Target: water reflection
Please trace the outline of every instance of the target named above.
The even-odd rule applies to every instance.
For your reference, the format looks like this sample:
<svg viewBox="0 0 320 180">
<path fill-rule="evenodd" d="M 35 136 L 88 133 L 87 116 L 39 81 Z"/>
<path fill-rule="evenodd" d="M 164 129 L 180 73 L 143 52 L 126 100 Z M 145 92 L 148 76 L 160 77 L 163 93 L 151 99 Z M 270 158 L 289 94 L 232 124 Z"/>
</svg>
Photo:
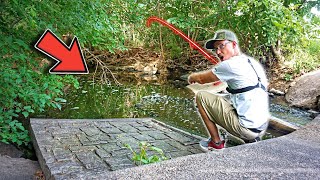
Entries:
<svg viewBox="0 0 320 180">
<path fill-rule="evenodd" d="M 66 119 L 80 119 L 127 118 L 150 117 L 191 133 L 203 136 L 208 136 L 194 105 L 193 97 L 193 93 L 191 92 L 182 85 L 175 85 L 162 80 L 162 84 L 158 81 L 146 83 L 143 77 L 138 83 L 131 83 L 135 80 L 130 79 L 130 83 L 121 82 L 122 85 L 103 85 L 93 82 L 90 78 L 79 81 L 81 88 L 77 90 L 70 90 L 64 98 L 68 101 L 62 107 L 62 111 L 50 109 L 45 112 L 45 114 L 37 115 L 37 117 L 57 118 Z M 277 104 L 271 104 L 270 107 L 272 115 L 285 120 L 292 120 L 297 124 L 304 124 L 312 120 L 306 112 L 284 106 Z"/>
<path fill-rule="evenodd" d="M 158 120 L 195 134 L 202 135 L 207 134 L 198 115 L 193 103 L 193 94 L 184 88 L 178 88 L 173 85 L 167 84 L 146 84 L 134 85 L 130 84 L 118 86 L 112 85 L 99 85 L 90 80 L 82 80 L 80 83 L 80 89 L 76 90 L 71 90 L 64 98 L 68 100 L 62 107 L 62 111 L 51 109 L 47 110 L 44 114 L 37 115 L 37 117 L 77 119 L 124 118 L 152 117 Z"/>
</svg>

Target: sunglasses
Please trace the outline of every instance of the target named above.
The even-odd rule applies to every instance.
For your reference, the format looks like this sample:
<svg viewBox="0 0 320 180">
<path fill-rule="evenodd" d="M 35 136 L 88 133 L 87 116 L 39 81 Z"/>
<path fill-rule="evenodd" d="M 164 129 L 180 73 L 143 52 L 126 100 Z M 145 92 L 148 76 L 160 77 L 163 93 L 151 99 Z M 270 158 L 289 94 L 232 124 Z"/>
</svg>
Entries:
<svg viewBox="0 0 320 180">
<path fill-rule="evenodd" d="M 228 41 L 228 42 L 221 44 L 220 44 L 215 48 L 212 49 L 213 52 L 217 52 L 217 50 L 221 50 L 225 48 L 225 46 L 229 43 L 231 43 L 231 41 Z"/>
</svg>

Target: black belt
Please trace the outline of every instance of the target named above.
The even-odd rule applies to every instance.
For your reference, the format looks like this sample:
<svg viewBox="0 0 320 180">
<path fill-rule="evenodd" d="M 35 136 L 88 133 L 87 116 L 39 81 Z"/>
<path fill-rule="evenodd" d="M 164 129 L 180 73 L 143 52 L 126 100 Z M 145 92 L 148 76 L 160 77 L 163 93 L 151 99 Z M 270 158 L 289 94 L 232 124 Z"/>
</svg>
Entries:
<svg viewBox="0 0 320 180">
<path fill-rule="evenodd" d="M 234 94 L 236 94 L 246 92 L 252 90 L 256 88 L 262 88 L 265 92 L 266 90 L 266 88 L 260 83 L 258 83 L 254 86 L 249 86 L 244 88 L 238 89 L 232 89 L 228 87 L 226 89 L 229 93 Z"/>
<path fill-rule="evenodd" d="M 234 94 L 246 92 L 252 90 L 256 88 L 261 88 L 265 91 L 267 91 L 266 87 L 262 85 L 261 80 L 252 64 L 250 60 L 251 59 L 248 59 L 248 63 L 250 64 L 256 75 L 258 80 L 258 83 L 256 85 L 252 86 L 245 87 L 240 89 L 232 89 L 228 87 L 226 89 L 229 93 Z"/>
<path fill-rule="evenodd" d="M 253 132 L 258 133 L 259 133 L 263 130 L 261 130 L 254 128 L 246 128 Z"/>
</svg>

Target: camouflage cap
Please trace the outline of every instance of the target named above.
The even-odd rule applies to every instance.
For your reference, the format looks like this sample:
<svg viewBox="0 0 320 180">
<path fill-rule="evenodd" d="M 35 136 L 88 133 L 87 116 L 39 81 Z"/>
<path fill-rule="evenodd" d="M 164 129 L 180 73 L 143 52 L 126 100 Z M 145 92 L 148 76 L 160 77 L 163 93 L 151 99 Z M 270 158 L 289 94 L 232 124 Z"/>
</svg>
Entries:
<svg viewBox="0 0 320 180">
<path fill-rule="evenodd" d="M 238 40 L 236 36 L 232 31 L 226 30 L 218 30 L 215 34 L 213 38 L 208 40 L 205 44 L 205 48 L 208 49 L 214 49 L 214 48 L 213 44 L 214 46 L 215 41 L 223 40 L 236 41 L 234 42 L 238 43 Z"/>
</svg>

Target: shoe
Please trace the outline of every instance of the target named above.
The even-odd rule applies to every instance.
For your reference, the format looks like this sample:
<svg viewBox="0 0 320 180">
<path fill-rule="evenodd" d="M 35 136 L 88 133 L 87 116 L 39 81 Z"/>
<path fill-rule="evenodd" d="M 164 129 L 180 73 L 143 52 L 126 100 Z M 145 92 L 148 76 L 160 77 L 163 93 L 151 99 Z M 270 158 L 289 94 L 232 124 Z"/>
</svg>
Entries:
<svg viewBox="0 0 320 180">
<path fill-rule="evenodd" d="M 205 152 L 213 150 L 218 150 L 223 149 L 225 144 L 225 140 L 222 140 L 220 144 L 218 145 L 209 138 L 210 139 L 205 140 L 201 140 L 199 143 L 200 146 L 202 150 L 206 151 Z"/>
</svg>

